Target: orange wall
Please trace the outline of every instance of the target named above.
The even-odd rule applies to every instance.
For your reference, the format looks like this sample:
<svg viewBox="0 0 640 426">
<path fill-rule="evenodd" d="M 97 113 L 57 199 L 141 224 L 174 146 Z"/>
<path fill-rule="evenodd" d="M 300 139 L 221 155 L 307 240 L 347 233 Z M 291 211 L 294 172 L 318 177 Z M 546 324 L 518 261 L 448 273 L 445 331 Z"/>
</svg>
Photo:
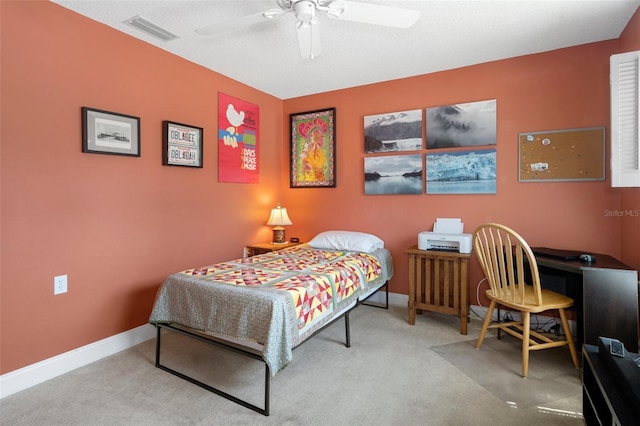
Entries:
<svg viewBox="0 0 640 426">
<path fill-rule="evenodd" d="M 383 238 L 394 257 L 395 275 L 390 286 L 392 292 L 407 294 L 407 257 L 403 251 L 417 242 L 417 232 L 432 229 L 433 221 L 439 217 L 461 217 L 465 225 L 465 232 L 472 232 L 479 224 L 489 221 L 501 222 L 516 229 L 534 246 L 546 246 L 609 254 L 624 259 L 639 268 L 637 239 L 630 240 L 622 232 L 620 218 L 608 216 L 603 211 L 621 208 L 621 190 L 611 188 L 609 177 L 604 182 L 575 182 L 519 183 L 517 173 L 517 141 L 519 132 L 602 126 L 609 127 L 609 56 L 619 48 L 616 40 L 494 62 L 426 75 L 286 100 L 284 104 L 283 126 L 288 126 L 286 116 L 291 113 L 333 107 L 337 108 L 337 189 L 289 189 L 284 191 L 283 199 L 294 222 L 293 231 L 307 238 L 322 230 L 334 228 L 372 232 Z M 363 117 L 368 115 L 487 99 L 497 99 L 497 195 L 363 195 Z M 471 294 L 474 302 L 478 282 L 484 277 L 474 257 L 471 272 Z M 636 191 L 627 197 L 629 208 L 639 208 Z M 629 227 L 637 226 L 637 217 Z"/>
<path fill-rule="evenodd" d="M 282 101 L 186 61 L 49 2 L 2 2 L 1 1 L 2 61 L 1 139 L 2 143 L 1 374 L 139 326 L 147 322 L 156 291 L 165 276 L 178 270 L 241 256 L 244 244 L 269 240 L 272 231 L 264 223 L 278 200 L 279 178 L 283 164 L 279 149 L 282 138 Z M 260 107 L 260 184 L 217 183 L 217 95 L 220 91 L 256 104 Z M 141 158 L 81 153 L 81 106 L 87 106 L 141 117 Z M 204 127 L 204 169 L 162 166 L 162 119 Z M 68 274 L 68 294 L 53 296 L 53 276 Z"/>
<path fill-rule="evenodd" d="M 497 220 L 518 228 L 532 244 L 606 252 L 640 268 L 636 220 L 605 217 L 603 209 L 636 208 L 638 192 L 611 189 L 608 182 L 584 183 L 517 183 L 517 132 L 608 125 L 608 56 L 637 37 L 638 17 L 622 39 L 346 90 L 282 101 L 169 54 L 49 2 L 0 2 L 1 77 L 0 264 L 0 375 L 146 323 L 157 288 L 166 275 L 177 270 L 240 256 L 244 244 L 270 240 L 270 228 L 263 225 L 270 208 L 281 200 L 294 222 L 286 234 L 306 239 L 329 227 L 374 232 L 384 239 L 394 255 L 396 272 L 390 291 L 406 294 L 407 262 L 403 250 L 416 242 L 416 233 L 430 228 L 435 217 L 463 217 L 467 232 L 483 221 Z M 363 115 L 483 99 L 498 99 L 498 194 L 492 195 L 363 196 Z M 337 106 L 338 186 L 334 189 L 289 189 L 288 113 Z M 217 93 L 221 91 L 260 106 L 260 184 L 222 184 L 217 182 Z M 81 154 L 80 106 L 88 106 L 141 117 L 142 158 Z M 166 119 L 204 127 L 204 169 L 161 166 L 161 122 Z M 53 276 L 69 275 L 69 293 L 53 297 Z M 474 293 L 481 274 L 474 259 L 471 288 Z"/>
</svg>

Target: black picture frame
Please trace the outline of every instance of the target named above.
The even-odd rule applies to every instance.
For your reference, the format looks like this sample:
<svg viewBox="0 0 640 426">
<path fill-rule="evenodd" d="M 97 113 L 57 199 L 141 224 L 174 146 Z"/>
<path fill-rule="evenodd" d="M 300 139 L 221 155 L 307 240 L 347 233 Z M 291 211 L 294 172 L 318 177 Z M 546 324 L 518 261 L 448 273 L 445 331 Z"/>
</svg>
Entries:
<svg viewBox="0 0 640 426">
<path fill-rule="evenodd" d="M 82 125 L 82 153 L 89 153 L 128 156 L 140 157 L 140 118 L 133 116 L 87 107 L 81 107 Z"/>
<path fill-rule="evenodd" d="M 195 126 L 165 120 L 163 123 L 163 136 L 162 165 L 175 166 L 203 168 L 203 128 Z"/>
<path fill-rule="evenodd" d="M 332 188 L 336 187 L 336 107 L 326 108 L 326 109 L 290 114 L 290 188 L 308 188 L 319 187 Z"/>
</svg>

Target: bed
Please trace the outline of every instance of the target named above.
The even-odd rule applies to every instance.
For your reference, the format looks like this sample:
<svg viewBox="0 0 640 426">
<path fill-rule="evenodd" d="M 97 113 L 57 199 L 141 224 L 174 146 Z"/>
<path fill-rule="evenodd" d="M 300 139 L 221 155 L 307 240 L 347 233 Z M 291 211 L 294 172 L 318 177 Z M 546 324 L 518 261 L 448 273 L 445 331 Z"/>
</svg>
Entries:
<svg viewBox="0 0 640 426">
<path fill-rule="evenodd" d="M 157 326 L 156 366 L 235 402 L 265 415 L 269 414 L 269 380 L 293 360 L 293 349 L 340 318 L 345 318 L 346 346 L 350 346 L 349 312 L 383 287 L 387 290 L 386 308 L 388 305 L 388 282 L 393 274 L 392 258 L 381 239 L 372 235 L 347 231 L 329 231 L 319 234 L 308 243 L 268 253 L 186 270 L 170 275 L 159 288 L 149 322 Z M 264 408 L 251 404 L 165 366 L 160 362 L 161 344 L 161 332 L 163 328 L 173 331 L 262 360 L 265 364 L 265 397 Z"/>
</svg>

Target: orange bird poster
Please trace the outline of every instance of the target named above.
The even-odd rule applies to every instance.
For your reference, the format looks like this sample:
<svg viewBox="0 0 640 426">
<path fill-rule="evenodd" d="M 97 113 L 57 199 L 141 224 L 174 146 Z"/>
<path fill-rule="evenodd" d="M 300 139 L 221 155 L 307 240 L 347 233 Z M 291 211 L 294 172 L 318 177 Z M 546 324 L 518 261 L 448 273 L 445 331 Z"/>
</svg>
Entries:
<svg viewBox="0 0 640 426">
<path fill-rule="evenodd" d="M 257 105 L 224 94 L 218 93 L 218 178 L 219 182 L 240 183 L 259 183 L 259 109 Z"/>
</svg>

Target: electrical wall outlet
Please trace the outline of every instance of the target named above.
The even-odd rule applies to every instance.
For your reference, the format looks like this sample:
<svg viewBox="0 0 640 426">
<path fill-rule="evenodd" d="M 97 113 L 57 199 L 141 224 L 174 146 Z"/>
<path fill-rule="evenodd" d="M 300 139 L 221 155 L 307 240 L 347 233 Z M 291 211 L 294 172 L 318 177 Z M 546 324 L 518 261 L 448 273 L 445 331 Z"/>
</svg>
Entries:
<svg viewBox="0 0 640 426">
<path fill-rule="evenodd" d="M 54 279 L 54 295 L 62 294 L 67 292 L 67 275 L 61 275 L 59 276 L 55 276 Z"/>
</svg>

